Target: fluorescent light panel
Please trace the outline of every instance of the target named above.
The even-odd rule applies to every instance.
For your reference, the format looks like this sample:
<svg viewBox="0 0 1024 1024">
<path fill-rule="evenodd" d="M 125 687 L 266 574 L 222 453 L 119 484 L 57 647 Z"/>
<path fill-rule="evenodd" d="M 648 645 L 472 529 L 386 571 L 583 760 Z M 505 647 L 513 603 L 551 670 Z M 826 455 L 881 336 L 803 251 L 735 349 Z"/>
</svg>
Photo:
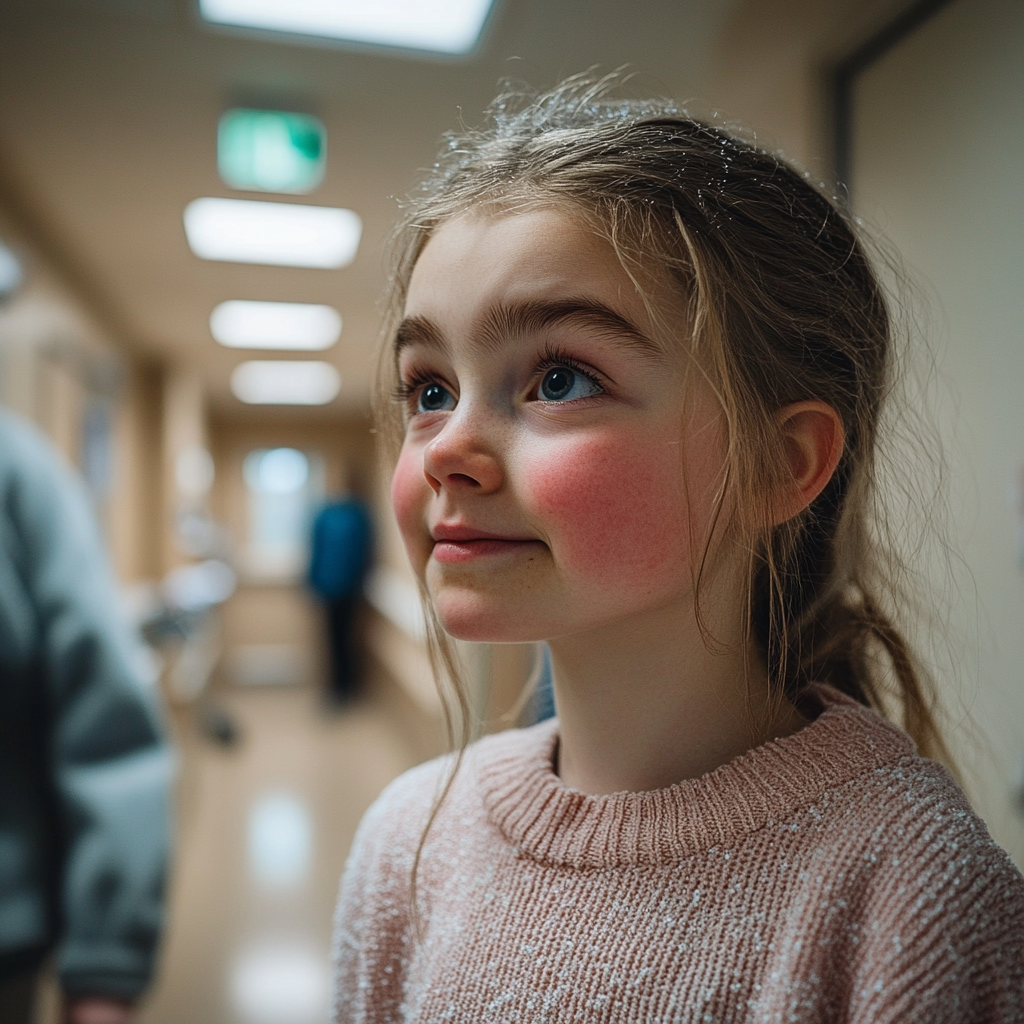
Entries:
<svg viewBox="0 0 1024 1024">
<path fill-rule="evenodd" d="M 208 22 L 346 40 L 358 42 L 455 54 L 468 52 L 475 46 L 493 0 L 200 0 L 200 12 Z"/>
<path fill-rule="evenodd" d="M 317 351 L 331 347 L 339 337 L 342 326 L 341 315 L 328 305 L 240 300 L 230 300 L 217 305 L 210 317 L 210 329 L 214 338 L 224 346 L 234 348 Z"/>
<path fill-rule="evenodd" d="M 233 394 L 241 401 L 250 404 L 293 405 L 322 405 L 331 402 L 340 391 L 341 378 L 335 367 L 328 363 L 319 361 L 254 360 L 242 363 L 232 373 L 230 383 Z"/>
<path fill-rule="evenodd" d="M 348 265 L 355 257 L 361 234 L 361 220 L 353 211 L 345 209 L 219 198 L 200 198 L 187 205 L 184 215 L 185 232 L 192 251 L 203 259 L 323 269 L 334 269 Z"/>
</svg>

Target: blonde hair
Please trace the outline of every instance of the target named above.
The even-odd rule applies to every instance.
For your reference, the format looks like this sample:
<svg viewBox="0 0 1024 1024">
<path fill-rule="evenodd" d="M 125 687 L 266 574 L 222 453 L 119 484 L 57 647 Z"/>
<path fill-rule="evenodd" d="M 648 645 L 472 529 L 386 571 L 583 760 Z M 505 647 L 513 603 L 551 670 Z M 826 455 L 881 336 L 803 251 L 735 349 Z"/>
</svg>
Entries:
<svg viewBox="0 0 1024 1024">
<path fill-rule="evenodd" d="M 470 209 L 513 211 L 539 205 L 559 207 L 579 215 L 610 240 L 634 282 L 665 275 L 689 305 L 688 351 L 721 405 L 728 435 L 717 531 L 741 528 L 749 555 L 747 636 L 762 650 L 774 696 L 796 701 L 814 681 L 830 684 L 856 700 L 897 718 L 924 755 L 949 759 L 936 720 L 934 687 L 912 652 L 892 612 L 900 603 L 901 560 L 878 528 L 876 446 L 882 409 L 892 387 L 894 330 L 887 298 L 851 219 L 838 202 L 772 152 L 689 115 L 668 102 L 614 98 L 620 77 L 584 74 L 542 94 L 508 91 L 493 102 L 485 128 L 451 135 L 421 189 L 409 202 L 394 237 L 378 405 L 384 436 L 393 455 L 401 444 L 401 414 L 391 398 L 396 370 L 393 342 L 414 265 L 438 225 Z M 789 474 L 775 417 L 780 407 L 809 398 L 824 401 L 838 411 L 845 434 L 845 451 L 830 482 L 804 513 L 776 525 L 767 498 Z M 432 658 L 452 709 L 453 739 L 465 745 L 468 708 L 455 656 L 427 601 Z M 695 578 L 697 613 L 712 540 L 709 536 Z M 727 509 L 745 509 L 741 527 Z"/>
</svg>

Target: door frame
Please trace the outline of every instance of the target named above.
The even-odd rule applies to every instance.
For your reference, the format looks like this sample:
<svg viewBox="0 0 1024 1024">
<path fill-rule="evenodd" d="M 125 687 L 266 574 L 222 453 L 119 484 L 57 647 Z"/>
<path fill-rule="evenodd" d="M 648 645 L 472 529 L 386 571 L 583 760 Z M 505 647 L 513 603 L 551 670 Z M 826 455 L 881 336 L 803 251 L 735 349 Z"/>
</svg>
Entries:
<svg viewBox="0 0 1024 1024">
<path fill-rule="evenodd" d="M 830 78 L 830 102 L 832 137 L 832 159 L 837 195 L 849 207 L 850 201 L 854 152 L 854 90 L 859 76 L 955 0 L 916 0 L 861 43 L 833 67 Z"/>
</svg>

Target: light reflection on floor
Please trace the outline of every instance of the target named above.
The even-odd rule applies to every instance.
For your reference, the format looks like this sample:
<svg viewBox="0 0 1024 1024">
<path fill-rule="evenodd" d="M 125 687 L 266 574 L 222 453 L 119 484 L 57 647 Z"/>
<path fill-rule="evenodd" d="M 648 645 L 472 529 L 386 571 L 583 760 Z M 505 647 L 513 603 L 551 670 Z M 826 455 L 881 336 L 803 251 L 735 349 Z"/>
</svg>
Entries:
<svg viewBox="0 0 1024 1024">
<path fill-rule="evenodd" d="M 391 778 L 435 751 L 438 738 L 425 736 L 407 713 L 378 693 L 341 714 L 323 715 L 316 694 L 300 687 L 273 689 L 224 689 L 215 695 L 239 723 L 244 738 L 235 750 L 220 748 L 198 737 L 188 719 L 179 722 L 183 769 L 178 798 L 178 850 L 170 900 L 171 921 L 158 985 L 142 1012 L 142 1024 L 324 1024 L 329 1000 L 329 949 L 331 918 L 339 877 L 351 839 L 364 810 Z"/>
<path fill-rule="evenodd" d="M 257 797 L 250 807 L 247 832 L 248 869 L 253 879 L 267 888 L 285 888 L 303 883 L 309 873 L 313 840 L 311 815 L 305 803 L 295 795 L 286 791 L 271 791 Z"/>
<path fill-rule="evenodd" d="M 323 949 L 299 938 L 276 937 L 267 939 L 240 950 L 233 965 L 230 977 L 230 1000 L 237 1017 L 246 1024 L 322 1024 L 327 1018 L 330 1004 L 329 971 Z"/>
</svg>

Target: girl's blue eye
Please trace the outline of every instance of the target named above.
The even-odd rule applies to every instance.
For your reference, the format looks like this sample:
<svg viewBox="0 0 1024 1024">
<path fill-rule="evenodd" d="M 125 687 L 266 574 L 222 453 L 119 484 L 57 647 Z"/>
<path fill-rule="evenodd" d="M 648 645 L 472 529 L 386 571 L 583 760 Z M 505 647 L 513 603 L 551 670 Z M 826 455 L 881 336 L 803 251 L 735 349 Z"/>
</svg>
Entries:
<svg viewBox="0 0 1024 1024">
<path fill-rule="evenodd" d="M 542 401 L 559 402 L 589 397 L 601 393 L 601 388 L 596 382 L 585 375 L 566 366 L 554 366 L 546 372 L 539 386 L 539 396 Z"/>
<path fill-rule="evenodd" d="M 431 383 L 423 387 L 419 395 L 417 403 L 417 411 L 423 413 L 441 411 L 449 411 L 455 407 L 455 398 L 448 389 L 437 383 Z"/>
</svg>

